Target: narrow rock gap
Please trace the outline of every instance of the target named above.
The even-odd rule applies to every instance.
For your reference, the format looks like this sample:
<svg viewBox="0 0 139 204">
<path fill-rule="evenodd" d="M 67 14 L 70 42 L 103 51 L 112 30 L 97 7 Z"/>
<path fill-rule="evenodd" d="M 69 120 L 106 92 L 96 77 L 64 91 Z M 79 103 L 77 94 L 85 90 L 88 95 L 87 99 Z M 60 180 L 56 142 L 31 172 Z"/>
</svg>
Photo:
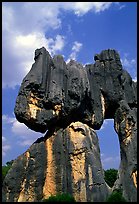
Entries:
<svg viewBox="0 0 139 204">
<path fill-rule="evenodd" d="M 115 133 L 114 124 L 114 120 L 112 119 L 105 119 L 103 124 L 101 128 L 101 129 L 96 131 L 99 139 L 100 151 L 102 166 L 103 169 L 106 170 L 112 168 L 119 170 L 120 160 L 120 146 L 118 136 L 116 132 Z"/>
</svg>

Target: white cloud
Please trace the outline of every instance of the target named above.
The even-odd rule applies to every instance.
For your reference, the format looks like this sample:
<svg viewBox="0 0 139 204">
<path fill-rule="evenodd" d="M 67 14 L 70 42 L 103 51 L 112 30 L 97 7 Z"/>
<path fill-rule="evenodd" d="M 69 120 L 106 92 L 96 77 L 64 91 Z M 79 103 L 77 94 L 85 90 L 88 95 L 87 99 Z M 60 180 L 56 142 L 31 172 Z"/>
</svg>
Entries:
<svg viewBox="0 0 139 204">
<path fill-rule="evenodd" d="M 38 137 L 35 139 L 36 138 L 32 139 L 34 138 L 30 139 L 24 139 L 23 141 L 23 139 L 18 141 L 17 144 L 21 146 L 28 146 L 28 147 L 32 145 L 37 139 Z"/>
<path fill-rule="evenodd" d="M 22 35 L 16 36 L 14 47 L 15 47 L 15 50 L 19 51 L 16 55 L 21 59 L 21 58 L 25 58 L 26 62 L 23 63 L 25 71 L 25 67 L 27 72 L 29 71 L 32 64 L 33 55 L 36 48 L 39 48 L 44 46 L 50 53 L 52 55 L 56 54 L 57 51 L 61 51 L 63 48 L 65 43 L 64 40 L 64 36 L 58 35 L 54 39 L 52 38 L 46 38 L 43 33 L 38 33 L 40 32 L 35 33 L 35 32 L 28 35 Z M 29 60 L 31 60 L 30 62 L 30 66 L 29 66 L 27 71 L 27 68 L 25 66 L 25 64 L 29 63 Z M 23 62 L 24 60 L 24 59 L 20 60 Z M 21 48 L 21 52 L 20 50 Z"/>
<path fill-rule="evenodd" d="M 2 155 L 5 156 L 7 152 L 7 151 L 11 149 L 11 146 L 9 145 L 7 140 L 6 137 L 2 136 Z"/>
<path fill-rule="evenodd" d="M 16 119 L 13 117 L 9 117 L 9 116 L 4 114 L 3 116 L 2 114 L 2 121 L 4 124 L 8 124 L 13 123 Z"/>
<path fill-rule="evenodd" d="M 120 10 L 126 7 L 124 6 L 126 5 L 121 5 L 119 8 Z"/>
<path fill-rule="evenodd" d="M 106 163 L 110 163 L 114 161 L 120 161 L 120 160 L 119 156 L 111 157 L 112 156 L 103 158 L 103 161 L 102 159 L 103 164 Z"/>
<path fill-rule="evenodd" d="M 59 11 L 55 11 L 53 7 L 46 13 L 46 5 L 41 7 L 41 6 L 37 7 L 36 8 L 37 4 L 32 4 L 35 7 L 31 7 L 31 4 L 21 3 L 15 4 L 17 3 L 8 4 L 3 4 L 2 12 L 3 16 L 2 21 L 2 49 L 3 53 L 2 58 L 2 65 L 3 69 L 2 74 L 2 84 L 3 88 L 7 87 L 11 87 L 13 88 L 17 85 L 21 84 L 23 78 L 28 72 L 30 70 L 33 63 L 35 49 L 39 48 L 43 46 L 52 54 L 56 54 L 57 51 L 61 51 L 64 46 L 64 37 L 60 35 L 57 35 L 53 38 L 46 38 L 43 25 L 46 24 L 45 32 L 49 27 L 54 29 L 59 25 L 57 20 L 58 16 L 57 16 Z M 46 22 L 42 22 L 44 18 Z M 50 7 L 49 3 L 47 9 Z M 43 11 L 45 7 L 45 12 Z M 18 11 L 17 7 L 18 5 Z M 36 14 L 37 11 L 37 16 Z M 55 21 L 55 26 L 54 24 Z"/>
<path fill-rule="evenodd" d="M 135 82 L 137 82 L 137 77 L 135 76 L 135 78 L 131 79 Z"/>
<path fill-rule="evenodd" d="M 101 156 L 102 159 L 105 155 L 104 153 L 101 153 L 100 157 Z"/>
<path fill-rule="evenodd" d="M 124 69 L 126 69 L 133 79 L 135 82 L 137 79 L 137 64 L 136 59 L 132 59 L 128 53 L 124 53 L 124 55 L 122 59 L 121 60 L 122 65 Z"/>
<path fill-rule="evenodd" d="M 2 155 L 5 156 L 7 152 L 7 151 L 11 149 L 11 146 L 7 144 L 4 144 L 2 147 Z"/>
<path fill-rule="evenodd" d="M 62 22 L 60 16 L 62 10 L 74 12 L 76 15 L 80 16 L 90 11 L 95 12 L 99 12 L 109 8 L 112 3 L 108 2 L 10 2 L 3 2 L 2 5 L 2 60 L 2 69 L 3 67 L 2 76 L 2 84 L 3 88 L 8 87 L 14 88 L 16 85 L 20 85 L 24 76 L 25 76 L 30 69 L 33 62 L 34 54 L 35 49 L 45 46 L 52 54 L 56 54 L 57 52 L 62 50 L 65 44 L 65 40 L 63 36 L 57 34 L 54 38 L 47 38 L 47 31 L 57 29 L 62 27 Z M 73 51 L 73 56 L 75 59 L 77 51 Z"/>
<path fill-rule="evenodd" d="M 25 35 L 20 34 L 14 35 L 14 33 L 10 32 L 4 36 L 3 37 L 3 52 L 5 53 L 3 56 L 3 73 L 2 71 L 3 77 L 3 88 L 8 87 L 6 86 L 13 87 L 22 83 L 21 82 L 24 77 L 29 71 L 31 67 L 34 62 L 34 53 L 35 49 L 40 48 L 44 46 L 51 54 L 56 54 L 57 51 L 61 51 L 63 49 L 65 41 L 64 42 L 64 37 L 60 35 L 57 35 L 55 39 L 50 38 L 46 38 L 43 33 L 35 32 Z M 4 41 L 9 42 L 9 46 L 5 44 L 4 45 Z M 11 71 L 10 72 L 10 78 L 9 75 L 9 70 L 13 70 Z M 12 37 L 12 43 L 11 40 L 10 40 Z"/>
<path fill-rule="evenodd" d="M 49 49 L 50 49 L 50 53 L 54 55 L 54 53 L 55 55 L 57 51 L 61 51 L 64 47 L 65 43 L 65 39 L 64 36 L 58 35 L 57 34 L 55 41 L 52 39 L 51 40 L 52 45 L 51 45 Z"/>
<path fill-rule="evenodd" d="M 119 10 L 120 10 L 126 7 L 126 5 L 124 4 L 121 3 L 123 2 L 113 2 L 118 6 Z"/>
<path fill-rule="evenodd" d="M 80 50 L 82 47 L 82 43 L 80 43 L 76 41 L 75 40 L 73 47 L 72 46 L 72 51 L 73 51 L 70 56 L 71 59 L 76 59 L 77 55 L 77 54 Z"/>
<path fill-rule="evenodd" d="M 8 128 L 10 129 L 12 137 L 17 137 L 17 143 L 22 146 L 27 146 L 28 144 L 28 146 L 32 144 L 36 139 L 43 136 L 43 134 L 38 132 L 36 132 L 30 129 L 23 123 L 18 122 L 15 117 L 10 117 L 7 115 L 2 115 L 3 129 L 4 131 L 5 129 L 5 125 L 9 125 Z M 8 143 L 8 139 L 7 141 L 6 137 L 2 136 L 3 147 L 2 148 L 4 147 L 4 153 L 5 151 L 10 149 L 10 145 Z"/>
<path fill-rule="evenodd" d="M 67 61 L 66 60 L 67 64 L 70 60 L 71 59 L 76 60 L 77 56 L 77 55 L 81 49 L 83 45 L 82 43 L 76 41 L 73 43 L 72 52 L 69 57 Z"/>
<path fill-rule="evenodd" d="M 121 62 L 124 67 L 128 68 L 136 65 L 136 60 L 134 59 L 129 59 L 125 56 L 122 60 L 121 58 Z"/>
<path fill-rule="evenodd" d="M 112 121 L 113 122 L 115 120 L 111 119 L 105 119 L 100 129 L 101 130 L 103 130 L 105 128 L 107 128 L 105 127 L 109 124 L 108 123 Z"/>
<path fill-rule="evenodd" d="M 51 53 L 56 53 L 56 51 L 61 51 L 63 49 L 64 45 L 64 36 L 58 35 L 57 35 L 55 39 L 51 38 L 47 38 L 42 34 L 44 33 L 35 32 L 27 35 L 20 35 L 16 36 L 15 43 L 15 49 L 17 50 L 22 48 L 23 50 L 23 51 L 16 54 L 20 55 L 24 55 L 26 58 L 28 55 L 29 50 L 30 52 L 38 47 L 46 47 L 47 50 Z"/>
<path fill-rule="evenodd" d="M 7 115 L 2 115 L 2 134 L 4 134 L 4 132 L 7 128 L 7 125 L 12 125 L 15 120 L 15 118 L 11 117 L 10 117 Z M 2 135 L 2 156 L 5 157 L 5 156 L 10 149 L 11 149 L 11 144 L 10 146 L 9 142 L 6 137 Z"/>
<path fill-rule="evenodd" d="M 36 132 L 30 129 L 23 123 L 21 123 L 16 120 L 15 122 L 14 120 L 11 130 L 14 134 L 14 136 L 18 137 L 18 144 L 22 146 L 28 146 L 32 144 L 36 139 L 43 136 L 43 134 L 38 132 Z"/>
<path fill-rule="evenodd" d="M 29 130 L 25 124 L 23 123 L 21 123 L 16 120 L 15 120 L 12 126 L 12 132 L 16 135 L 21 136 L 22 135 L 26 136 L 30 133 L 29 132 L 28 130 Z"/>
<path fill-rule="evenodd" d="M 59 18 L 58 19 L 59 11 L 59 6 L 54 3 L 34 2 L 19 2 L 15 3 L 11 2 L 13 3 L 4 3 L 2 4 L 3 18 L 3 25 L 5 28 L 5 23 L 4 23 L 6 20 L 6 28 L 11 29 L 11 25 L 14 28 L 19 29 L 17 30 L 21 32 L 19 33 L 26 34 L 24 35 L 31 33 L 35 31 L 35 32 L 42 31 L 46 31 L 51 28 L 55 29 L 59 27 L 60 27 L 61 22 Z"/>
<path fill-rule="evenodd" d="M 7 140 L 3 135 L 2 138 L 2 142 L 5 142 Z"/>
<path fill-rule="evenodd" d="M 90 11 L 93 12 L 98 13 L 103 11 L 107 9 L 111 6 L 112 2 L 68 2 L 64 3 L 59 2 L 56 4 L 58 8 L 61 8 L 65 10 L 70 10 L 74 12 L 76 14 L 74 15 L 81 16 L 82 16 Z"/>
<path fill-rule="evenodd" d="M 82 46 L 82 43 L 80 43 L 76 41 L 75 41 L 73 46 L 72 49 L 74 52 L 79 52 Z"/>
<path fill-rule="evenodd" d="M 105 128 L 108 123 L 105 119 L 100 129 L 101 130 Z"/>
<path fill-rule="evenodd" d="M 103 159 L 103 163 L 105 163 L 113 161 L 113 157 L 108 157 Z"/>
<path fill-rule="evenodd" d="M 111 6 L 112 2 L 75 2 L 74 8 L 75 12 L 76 15 L 80 16 L 85 14 L 89 11 L 91 10 L 96 13 L 98 13 L 107 9 Z"/>
<path fill-rule="evenodd" d="M 106 155 L 103 153 L 101 154 L 101 158 L 102 164 L 104 169 L 114 168 L 118 169 L 119 168 L 120 160 L 120 155 L 114 156 L 110 156 Z"/>
</svg>

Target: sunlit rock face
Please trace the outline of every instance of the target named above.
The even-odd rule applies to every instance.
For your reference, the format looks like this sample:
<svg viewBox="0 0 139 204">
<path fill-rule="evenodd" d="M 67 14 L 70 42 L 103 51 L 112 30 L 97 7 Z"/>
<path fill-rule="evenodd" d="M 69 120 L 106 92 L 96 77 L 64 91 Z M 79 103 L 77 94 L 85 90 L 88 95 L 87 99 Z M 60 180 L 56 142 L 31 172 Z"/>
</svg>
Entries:
<svg viewBox="0 0 139 204">
<path fill-rule="evenodd" d="M 111 193 L 110 189 L 107 185 L 104 180 L 104 174 L 101 163 L 100 158 L 100 152 L 98 140 L 97 136 L 93 129 L 89 128 L 87 125 L 80 122 L 72 122 L 68 127 L 64 129 L 60 129 L 52 133 L 47 132 L 46 136 L 39 139 L 23 154 L 16 159 L 13 164 L 12 168 L 9 172 L 4 182 L 3 192 L 4 194 L 3 200 L 16 202 L 35 201 L 40 201 L 41 199 L 48 198 L 51 194 L 55 195 L 57 193 L 67 192 L 74 196 L 75 200 L 80 202 L 99 201 L 105 201 L 106 197 Z"/>
<path fill-rule="evenodd" d="M 111 49 L 105 50 L 94 56 L 95 64 L 83 65 L 73 60 L 66 64 L 62 56 L 59 55 L 52 57 L 46 49 L 43 47 L 35 51 L 34 63 L 30 71 L 23 80 L 17 97 L 14 112 L 18 121 L 24 123 L 32 130 L 44 133 L 48 130 L 45 139 L 37 141 L 29 149 L 29 153 L 33 147 L 33 157 L 27 152 L 17 159 L 13 165 L 4 182 L 3 191 L 3 197 L 5 201 L 38 200 L 43 197 L 47 198 L 51 194 L 67 191 L 74 195 L 77 201 L 104 201 L 104 194 L 108 195 L 109 190 L 105 183 L 100 160 L 99 146 L 97 138 L 93 130 L 99 130 L 105 119 L 114 119 L 114 126 L 119 138 L 121 161 L 119 172 L 119 177 L 113 188 L 122 188 L 124 197 L 130 202 L 137 201 L 137 101 L 137 85 L 123 68 L 117 51 Z M 13 189 L 13 178 L 18 170 L 20 172 L 17 176 L 18 183 Z M 75 128 L 80 125 L 82 128 Z M 67 140 L 68 144 L 62 141 Z M 63 158 L 59 155 L 65 155 Z M 64 148 L 61 144 L 65 144 Z M 90 139 L 93 137 L 94 141 Z M 39 178 L 40 182 L 38 187 Z"/>
<path fill-rule="evenodd" d="M 130 202 L 136 202 L 137 200 L 137 108 L 130 108 L 130 106 L 124 101 L 120 101 L 119 106 L 115 113 L 115 128 L 117 133 L 119 137 L 120 145 L 121 157 L 121 161 L 119 171 L 119 178 L 116 182 L 113 188 L 113 189 L 122 188 L 124 197 Z"/>
</svg>

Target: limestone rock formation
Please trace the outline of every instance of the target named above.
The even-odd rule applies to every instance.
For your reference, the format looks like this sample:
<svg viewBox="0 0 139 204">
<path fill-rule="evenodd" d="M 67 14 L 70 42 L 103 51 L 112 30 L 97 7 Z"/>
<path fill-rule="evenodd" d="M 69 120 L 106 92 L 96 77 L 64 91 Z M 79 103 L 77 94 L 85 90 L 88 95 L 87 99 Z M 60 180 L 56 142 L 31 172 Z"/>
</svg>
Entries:
<svg viewBox="0 0 139 204">
<path fill-rule="evenodd" d="M 120 105 L 115 114 L 115 128 L 117 133 L 119 137 L 121 154 L 121 161 L 119 171 L 119 178 L 115 184 L 113 188 L 114 189 L 121 188 L 122 186 L 123 192 L 123 196 L 130 202 L 136 202 L 137 200 L 137 112 L 135 108 L 131 109 L 128 104 L 124 101 L 120 101 L 119 105 Z"/>
<path fill-rule="evenodd" d="M 119 55 L 115 50 L 108 50 L 102 51 L 100 55 L 95 55 L 95 64 L 89 64 L 84 67 L 72 59 L 67 65 L 62 56 L 55 56 L 52 58 L 45 48 L 35 50 L 35 61 L 30 71 L 24 79 L 21 86 L 16 102 L 15 110 L 15 114 L 18 120 L 25 123 L 29 128 L 43 133 L 52 126 L 64 126 L 69 124 L 74 121 L 80 121 L 87 124 L 94 129 L 100 129 L 104 119 L 113 118 L 116 110 L 119 105 L 119 101 L 124 100 L 133 107 L 136 106 L 137 101 L 135 85 L 128 73 L 124 70 L 122 68 Z"/>
<path fill-rule="evenodd" d="M 64 129 L 60 129 L 55 132 L 51 133 L 47 132 L 46 136 L 39 139 L 22 155 L 17 158 L 14 162 L 12 168 L 4 180 L 4 184 L 3 191 L 6 192 L 4 195 L 3 201 L 12 202 L 26 202 L 40 201 L 45 198 L 48 198 L 51 194 L 55 195 L 57 193 L 68 192 L 73 195 L 76 200 L 80 202 L 92 201 L 96 202 L 102 200 L 100 201 L 105 201 L 106 197 L 109 195 L 110 191 L 104 180 L 102 167 L 100 159 L 100 151 L 97 136 L 93 129 L 89 128 L 86 124 L 82 124 L 81 122 L 72 122 L 68 127 Z"/>
<path fill-rule="evenodd" d="M 32 199 L 25 192 L 30 191 L 30 196 L 37 200 L 48 194 L 42 188 L 44 184 L 49 192 L 62 191 L 61 188 L 66 189 L 73 194 L 76 188 L 78 193 L 73 195 L 79 200 L 94 201 L 103 201 L 105 192 L 107 195 L 109 191 L 104 181 L 104 176 L 101 168 L 99 153 L 98 142 L 95 138 L 96 143 L 94 146 L 94 141 L 90 142 L 92 137 L 97 138 L 97 136 L 88 136 L 95 130 L 99 130 L 105 119 L 114 119 L 114 126 L 119 138 L 121 161 L 119 172 L 119 177 L 113 188 L 122 188 L 123 194 L 128 201 L 132 202 L 137 200 L 137 115 L 136 117 L 137 109 L 137 85 L 123 68 L 117 51 L 111 49 L 105 50 L 94 56 L 95 63 L 84 66 L 73 60 L 66 64 L 62 56 L 59 55 L 52 57 L 44 47 L 35 51 L 34 63 L 30 71 L 23 80 L 17 98 L 14 112 L 18 121 L 24 123 L 33 130 L 44 133 L 48 130 L 46 138 L 49 134 L 50 139 L 40 141 L 33 144 L 29 150 L 15 161 L 11 170 L 5 179 L 3 189 L 4 199 L 7 201 L 19 200 L 24 198 L 26 200 Z M 50 168 L 48 172 L 53 172 L 56 178 L 56 172 L 59 171 L 59 181 L 64 187 L 60 187 L 56 190 L 57 185 L 56 180 L 52 180 L 52 184 L 45 174 L 46 168 Z M 90 143 L 85 143 L 90 149 L 79 153 L 77 161 L 74 153 L 68 154 L 77 145 L 84 145 L 85 140 Z M 19 175 L 18 179 L 19 191 L 14 189 L 12 193 L 12 182 L 15 172 L 18 172 L 22 167 L 23 175 Z M 73 131 L 77 137 L 75 141 L 71 136 L 67 143 L 74 145 L 62 147 L 62 138 L 65 139 L 71 135 L 67 131 Z M 55 164 L 58 160 L 61 168 L 53 167 L 54 165 L 49 161 L 53 152 Z M 65 157 L 69 160 L 60 159 L 63 153 L 58 154 L 66 147 Z M 70 166 L 68 171 L 62 167 L 64 161 L 64 166 Z M 40 177 L 41 187 L 37 187 L 38 183 L 38 177 Z M 75 128 L 77 122 L 83 128 Z M 88 186 L 92 183 L 93 178 L 93 184 L 90 191 Z M 76 169 L 71 175 L 71 167 Z M 33 151 L 34 157 L 30 156 L 32 153 L 27 153 Z M 68 187 L 65 187 L 66 182 L 69 182 Z M 51 151 L 49 144 L 54 147 Z M 80 162 L 80 155 L 84 158 Z M 78 173 L 81 171 L 85 172 L 82 174 Z M 83 134 L 86 137 L 82 140 Z M 31 184 L 34 178 L 35 183 Z M 32 174 L 26 172 L 35 172 Z M 21 164 L 19 168 L 18 162 Z M 72 179 L 68 177 L 72 175 Z M 57 149 L 58 145 L 61 148 Z M 41 164 L 38 163 L 42 160 Z M 47 159 L 48 153 L 50 153 Z"/>
</svg>

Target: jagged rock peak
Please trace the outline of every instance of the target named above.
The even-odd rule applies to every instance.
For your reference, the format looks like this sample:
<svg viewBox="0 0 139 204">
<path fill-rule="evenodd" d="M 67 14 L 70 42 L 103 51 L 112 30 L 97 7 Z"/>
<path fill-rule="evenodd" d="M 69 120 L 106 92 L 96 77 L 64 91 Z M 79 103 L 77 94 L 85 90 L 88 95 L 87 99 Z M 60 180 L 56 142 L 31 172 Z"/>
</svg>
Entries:
<svg viewBox="0 0 139 204">
<path fill-rule="evenodd" d="M 130 84 L 129 81 L 129 74 L 123 69 L 118 52 L 112 49 L 104 50 L 99 54 L 95 55 L 96 63 L 84 66 L 72 59 L 67 65 L 62 56 L 58 55 L 52 58 L 47 50 L 43 47 L 35 51 L 35 62 L 29 72 L 23 80 L 17 98 L 14 112 L 17 120 L 26 124 L 30 128 L 36 131 L 44 133 L 48 129 L 52 127 L 69 125 L 73 121 L 79 121 L 87 124 L 94 129 L 99 129 L 103 123 L 104 119 L 109 118 L 113 118 L 117 107 L 120 100 L 125 100 L 134 106 L 137 104 L 136 95 L 136 88 L 130 76 Z"/>
<path fill-rule="evenodd" d="M 120 61 L 120 56 L 118 52 L 116 50 L 112 49 L 110 49 L 106 50 L 101 51 L 101 53 L 100 54 L 96 54 L 94 57 L 95 62 L 96 60 L 105 61 L 112 61 L 113 60 Z"/>
</svg>

